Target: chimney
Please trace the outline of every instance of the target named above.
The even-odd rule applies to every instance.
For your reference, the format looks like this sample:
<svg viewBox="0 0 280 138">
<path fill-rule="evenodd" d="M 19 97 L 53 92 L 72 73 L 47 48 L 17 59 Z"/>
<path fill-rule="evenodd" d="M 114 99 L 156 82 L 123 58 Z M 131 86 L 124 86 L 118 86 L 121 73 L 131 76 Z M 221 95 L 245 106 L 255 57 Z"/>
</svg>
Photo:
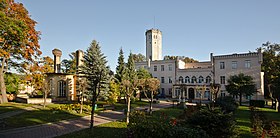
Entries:
<svg viewBox="0 0 280 138">
<path fill-rule="evenodd" d="M 83 61 L 84 52 L 81 50 L 77 50 L 76 53 L 76 70 L 78 70 L 79 66 L 81 66 L 83 63 L 82 59 Z"/>
<path fill-rule="evenodd" d="M 62 53 L 61 50 L 57 49 L 53 49 L 52 52 L 54 56 L 54 73 L 61 73 L 61 62 L 60 61 Z"/>
</svg>

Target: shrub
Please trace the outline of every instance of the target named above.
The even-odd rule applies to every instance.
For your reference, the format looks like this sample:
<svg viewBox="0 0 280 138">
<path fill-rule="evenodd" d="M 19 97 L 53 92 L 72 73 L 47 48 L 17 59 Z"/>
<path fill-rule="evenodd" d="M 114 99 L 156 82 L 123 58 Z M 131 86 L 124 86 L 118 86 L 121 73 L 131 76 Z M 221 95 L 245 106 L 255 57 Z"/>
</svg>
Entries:
<svg viewBox="0 0 280 138">
<path fill-rule="evenodd" d="M 192 128 L 200 128 L 205 131 L 211 137 L 231 137 L 235 135 L 235 121 L 232 115 L 233 114 L 225 114 L 218 109 L 211 111 L 203 109 L 193 114 L 190 118 L 186 120 L 187 125 L 188 125 Z"/>
<path fill-rule="evenodd" d="M 250 106 L 259 107 L 263 108 L 265 105 L 265 101 L 263 100 L 250 100 Z"/>
<path fill-rule="evenodd" d="M 198 128 L 191 128 L 186 125 L 181 125 L 179 124 L 177 119 L 173 118 L 174 119 L 169 119 L 168 117 L 163 114 L 158 118 L 156 119 L 145 115 L 145 112 L 139 111 L 134 111 L 136 112 L 132 112 L 130 117 L 130 122 L 128 126 L 131 137 L 130 135 L 129 137 L 141 138 L 144 137 L 150 138 L 157 137 L 163 138 L 178 137 L 195 138 L 199 137 L 208 138 L 208 136 L 205 131 L 202 130 Z"/>
<path fill-rule="evenodd" d="M 234 111 L 236 111 L 238 107 L 238 103 L 235 101 L 233 97 L 229 96 L 224 96 L 226 97 L 221 97 L 217 98 L 216 102 L 216 106 L 217 106 L 221 107 L 222 111 L 226 113 L 236 112 Z"/>
</svg>

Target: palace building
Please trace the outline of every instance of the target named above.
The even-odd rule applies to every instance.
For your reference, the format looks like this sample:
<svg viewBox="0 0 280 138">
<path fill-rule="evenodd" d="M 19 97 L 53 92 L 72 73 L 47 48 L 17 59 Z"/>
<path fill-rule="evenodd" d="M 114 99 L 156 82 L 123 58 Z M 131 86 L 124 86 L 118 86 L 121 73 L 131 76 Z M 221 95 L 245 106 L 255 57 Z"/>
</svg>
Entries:
<svg viewBox="0 0 280 138">
<path fill-rule="evenodd" d="M 215 55 L 212 53 L 210 53 L 210 61 L 202 62 L 186 63 L 182 60 L 178 58 L 173 60 L 162 60 L 162 32 L 157 29 L 151 29 L 146 31 L 146 61 L 140 62 L 135 63 L 137 69 L 141 68 L 145 68 L 151 73 L 153 77 L 159 79 L 161 83 L 159 91 L 161 97 L 166 97 L 177 98 L 181 101 L 190 100 L 212 100 L 213 97 L 211 93 L 211 89 L 210 84 L 219 84 L 220 88 L 218 96 L 224 96 L 228 95 L 225 86 L 227 85 L 227 81 L 231 75 L 236 75 L 240 73 L 244 73 L 245 75 L 249 75 L 253 77 L 257 88 L 257 93 L 250 97 L 245 97 L 242 99 L 259 99 L 257 100 L 264 99 L 264 84 L 263 78 L 264 74 L 261 71 L 262 55 L 261 51 L 245 53 L 224 55 Z"/>
</svg>

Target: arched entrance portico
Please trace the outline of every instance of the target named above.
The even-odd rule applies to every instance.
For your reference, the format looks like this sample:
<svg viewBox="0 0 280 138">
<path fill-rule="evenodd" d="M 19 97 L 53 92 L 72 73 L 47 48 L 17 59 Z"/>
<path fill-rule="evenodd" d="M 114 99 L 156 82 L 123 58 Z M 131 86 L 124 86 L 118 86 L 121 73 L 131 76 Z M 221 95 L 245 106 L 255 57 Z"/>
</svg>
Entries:
<svg viewBox="0 0 280 138">
<path fill-rule="evenodd" d="M 194 95 L 195 97 L 194 92 L 194 88 L 189 88 L 188 91 L 188 98 L 190 99 L 194 99 Z"/>
</svg>

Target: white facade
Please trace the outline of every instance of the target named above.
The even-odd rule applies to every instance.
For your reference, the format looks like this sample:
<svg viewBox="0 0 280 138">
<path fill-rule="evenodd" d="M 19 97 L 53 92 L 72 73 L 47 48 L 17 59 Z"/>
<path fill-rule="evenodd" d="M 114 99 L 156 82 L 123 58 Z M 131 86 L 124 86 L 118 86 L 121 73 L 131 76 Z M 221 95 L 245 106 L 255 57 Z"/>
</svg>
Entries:
<svg viewBox="0 0 280 138">
<path fill-rule="evenodd" d="M 261 51 L 257 51 L 259 52 L 251 53 L 238 54 L 226 55 L 214 56 L 212 57 L 214 65 L 213 69 L 215 73 L 215 83 L 221 84 L 221 89 L 220 94 L 221 96 L 228 95 L 228 94 L 225 87 L 230 76 L 234 75 L 238 75 L 240 73 L 251 76 L 254 78 L 254 82 L 255 82 L 258 93 L 254 95 L 251 97 L 245 97 L 243 98 L 249 99 L 253 99 L 260 100 L 264 98 L 263 96 L 264 94 L 264 89 L 263 72 L 261 72 L 262 55 Z"/>
<path fill-rule="evenodd" d="M 161 81 L 160 90 L 160 96 L 167 97 L 178 98 L 184 100 L 196 99 L 209 100 L 213 100 L 210 91 L 210 83 L 220 84 L 221 86 L 218 96 L 223 96 L 228 95 L 225 88 L 229 76 L 234 75 L 241 73 L 248 75 L 253 77 L 257 88 L 258 93 L 250 97 L 245 97 L 242 99 L 264 99 L 264 89 L 263 72 L 261 72 L 262 55 L 261 51 L 239 54 L 220 55 L 214 56 L 211 52 L 210 57 L 210 61 L 205 62 L 187 63 L 183 61 L 178 59 L 174 60 L 161 60 L 161 49 L 162 51 L 161 43 L 161 33 L 159 30 L 151 29 L 146 32 L 146 53 L 147 61 L 143 62 L 139 62 L 135 63 L 137 69 L 142 67 L 148 69 L 154 78 L 156 78 Z M 160 39 L 160 40 L 156 40 L 155 38 Z"/>
<path fill-rule="evenodd" d="M 145 34 L 146 36 L 146 55 L 147 61 L 149 60 L 153 61 L 158 60 L 162 60 L 162 32 L 160 30 L 156 29 L 149 29 L 151 30 L 147 30 Z"/>
</svg>

